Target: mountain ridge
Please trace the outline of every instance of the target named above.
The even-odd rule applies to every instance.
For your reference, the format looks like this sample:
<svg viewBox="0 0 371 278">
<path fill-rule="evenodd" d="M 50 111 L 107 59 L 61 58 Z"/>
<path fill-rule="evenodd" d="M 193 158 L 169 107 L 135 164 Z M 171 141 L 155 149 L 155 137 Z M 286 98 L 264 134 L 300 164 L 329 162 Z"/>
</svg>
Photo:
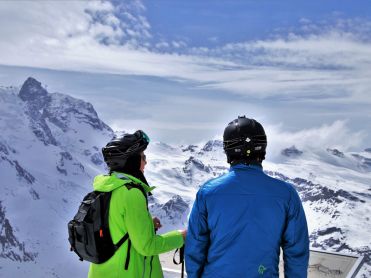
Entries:
<svg viewBox="0 0 371 278">
<path fill-rule="evenodd" d="M 21 88 L 0 86 L 0 127 L 3 131 L 0 137 L 0 172 L 4 183 L 0 184 L 3 194 L 0 204 L 0 224 L 3 230 L 12 231 L 14 237 L 10 237 L 6 244 L 18 252 L 17 256 L 31 260 L 14 263 L 3 251 L 0 255 L 4 272 L 11 277 L 19 275 L 20 271 L 42 278 L 47 273 L 62 277 L 86 275 L 88 264 L 81 264 L 68 250 L 66 222 L 72 218 L 84 195 L 92 190 L 91 183 L 94 176 L 107 171 L 100 150 L 103 145 L 115 135 L 112 129 L 101 120 L 91 104 L 60 93 L 50 93 L 35 79 L 27 79 Z M 263 165 L 266 174 L 293 184 L 299 193 L 308 219 L 312 247 L 363 255 L 366 262 L 359 277 L 366 277 L 371 274 L 369 230 L 371 225 L 366 211 L 371 211 L 370 167 L 371 153 L 366 150 L 359 152 L 348 152 L 332 148 L 319 150 L 315 153 L 287 146 L 289 156 L 284 152 L 278 162 L 265 161 Z M 229 167 L 224 154 L 222 140 L 210 140 L 199 144 L 174 146 L 161 142 L 152 142 L 146 151 L 148 159 L 145 175 L 151 184 L 157 187 L 149 201 L 150 211 L 155 216 L 159 216 L 164 226 L 159 232 L 185 227 L 197 189 L 209 179 L 217 177 L 227 172 Z M 52 260 L 51 247 L 58 252 L 58 260 Z M 8 242 L 15 242 L 14 246 Z"/>
</svg>

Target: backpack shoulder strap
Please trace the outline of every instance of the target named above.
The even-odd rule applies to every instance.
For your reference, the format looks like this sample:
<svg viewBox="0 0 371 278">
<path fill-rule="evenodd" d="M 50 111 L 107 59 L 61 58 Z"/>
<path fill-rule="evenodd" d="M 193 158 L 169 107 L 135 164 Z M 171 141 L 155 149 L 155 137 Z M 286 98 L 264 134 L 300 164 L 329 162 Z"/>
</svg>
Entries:
<svg viewBox="0 0 371 278">
<path fill-rule="evenodd" d="M 148 198 L 147 194 L 141 185 L 137 184 L 133 182 L 131 182 L 124 185 L 125 186 L 130 190 L 134 188 L 139 189 L 141 191 L 145 198 L 146 202 L 147 209 L 148 211 Z"/>
<path fill-rule="evenodd" d="M 129 189 L 127 190 L 129 190 L 133 188 L 136 188 L 140 190 L 147 200 L 147 196 L 148 196 L 146 192 L 143 187 L 139 184 L 135 183 L 134 181 L 130 179 L 126 176 L 123 174 L 120 173 L 116 174 L 116 177 L 126 182 L 122 185 L 125 186 Z"/>
<path fill-rule="evenodd" d="M 124 185 L 125 186 L 129 189 L 128 190 L 134 189 L 132 188 L 136 188 L 139 189 L 146 198 L 147 200 L 147 195 L 145 191 L 142 186 L 133 182 L 131 182 Z"/>
</svg>

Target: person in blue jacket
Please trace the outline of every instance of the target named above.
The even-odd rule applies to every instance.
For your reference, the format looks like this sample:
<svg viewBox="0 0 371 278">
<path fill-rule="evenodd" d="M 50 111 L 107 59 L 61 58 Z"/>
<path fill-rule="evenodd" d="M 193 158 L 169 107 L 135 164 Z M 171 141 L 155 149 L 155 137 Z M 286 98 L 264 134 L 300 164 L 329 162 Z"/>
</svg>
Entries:
<svg viewBox="0 0 371 278">
<path fill-rule="evenodd" d="M 185 247 L 185 261 L 188 278 L 203 277 L 222 277 L 235 278 L 246 277 L 250 278 L 259 277 L 279 277 L 278 267 L 280 256 L 280 247 L 283 251 L 285 278 L 298 278 L 307 277 L 307 272 L 309 256 L 309 244 L 307 224 L 305 214 L 299 197 L 293 186 L 283 181 L 270 177 L 263 172 L 262 162 L 265 158 L 267 139 L 262 125 L 255 120 L 242 116 L 229 123 L 224 132 L 223 139 L 223 147 L 231 167 L 228 173 L 205 183 L 199 190 L 190 215 Z"/>
</svg>

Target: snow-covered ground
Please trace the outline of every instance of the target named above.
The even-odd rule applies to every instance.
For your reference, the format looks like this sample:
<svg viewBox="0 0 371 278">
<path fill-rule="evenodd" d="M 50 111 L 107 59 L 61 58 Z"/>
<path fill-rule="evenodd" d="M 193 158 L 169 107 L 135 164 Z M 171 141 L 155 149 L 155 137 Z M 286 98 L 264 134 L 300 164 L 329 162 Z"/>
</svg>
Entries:
<svg viewBox="0 0 371 278">
<path fill-rule="evenodd" d="M 69 249 L 67 230 L 67 222 L 73 217 L 83 196 L 92 189 L 91 184 L 94 176 L 106 171 L 100 149 L 114 134 L 111 128 L 102 122 L 90 103 L 57 93 L 50 94 L 35 79 L 28 79 L 21 88 L 0 86 L 0 184 L 2 195 L 0 199 L 0 241 L 2 248 L 0 255 L 0 277 L 86 277 L 89 263 L 81 263 Z M 291 182 L 299 192 L 307 216 L 312 247 L 321 249 L 365 256 L 366 262 L 357 277 L 371 277 L 371 271 L 371 150 L 356 152 L 344 152 L 335 148 L 313 149 L 298 149 L 294 146 L 286 146 L 277 162 L 267 161 L 263 164 L 266 174 Z M 195 145 L 172 146 L 162 142 L 151 142 L 147 151 L 146 176 L 151 185 L 157 187 L 150 201 L 150 211 L 161 219 L 163 226 L 159 233 L 185 226 L 197 189 L 207 180 L 223 174 L 229 170 L 222 147 L 222 142 L 217 139 Z"/>
</svg>

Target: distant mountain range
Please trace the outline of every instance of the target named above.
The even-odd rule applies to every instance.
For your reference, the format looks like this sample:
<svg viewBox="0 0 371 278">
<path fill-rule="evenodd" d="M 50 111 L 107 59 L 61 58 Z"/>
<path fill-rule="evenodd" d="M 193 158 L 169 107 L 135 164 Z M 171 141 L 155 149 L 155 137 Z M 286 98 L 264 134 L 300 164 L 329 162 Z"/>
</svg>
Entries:
<svg viewBox="0 0 371 278">
<path fill-rule="evenodd" d="M 106 171 L 100 148 L 115 135 L 114 131 L 100 119 L 90 103 L 59 93 L 50 93 L 36 80 L 30 77 L 20 88 L 0 86 L 0 186 L 2 194 L 0 201 L 0 241 L 2 248 L 0 252 L 0 274 L 5 277 L 82 277 L 87 275 L 88 263 L 81 263 L 69 249 L 67 238 L 67 223 L 73 216 L 84 195 L 92 189 L 91 183 L 95 175 Z M 266 174 L 292 183 L 296 188 L 302 200 L 308 220 L 312 247 L 325 250 L 364 255 L 365 264 L 357 277 L 371 277 L 371 148 L 358 152 L 346 152 L 333 148 L 314 150 L 301 150 L 294 146 L 287 146 L 281 153 L 280 161 L 273 163 L 268 161 L 263 164 Z M 208 179 L 218 177 L 229 170 L 220 140 L 211 140 L 198 145 L 171 146 L 161 142 L 151 142 L 147 151 L 148 162 L 145 174 L 151 184 L 157 187 L 150 201 L 150 211 L 161 219 L 163 226 L 159 233 L 185 226 L 197 189 Z"/>
</svg>

